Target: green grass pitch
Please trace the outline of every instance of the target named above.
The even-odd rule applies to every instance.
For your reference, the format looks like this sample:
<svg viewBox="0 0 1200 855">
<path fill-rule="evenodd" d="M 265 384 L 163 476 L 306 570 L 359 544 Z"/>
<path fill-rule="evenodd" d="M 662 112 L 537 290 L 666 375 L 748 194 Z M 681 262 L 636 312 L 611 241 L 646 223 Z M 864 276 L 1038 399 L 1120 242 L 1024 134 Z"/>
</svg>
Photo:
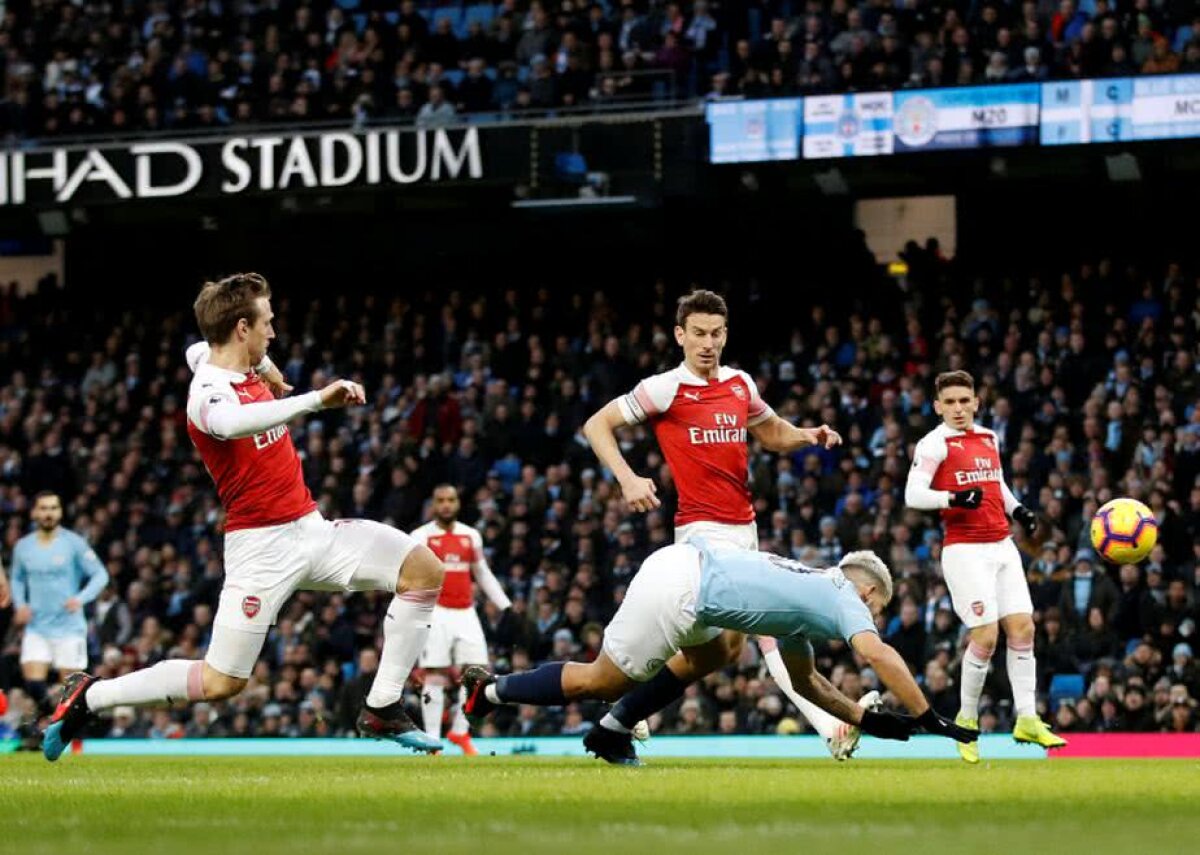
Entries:
<svg viewBox="0 0 1200 855">
<path fill-rule="evenodd" d="M 787 853 L 968 853 L 972 852 L 1159 855 L 1200 851 L 1200 761 L 1123 761 L 987 762 L 976 768 L 950 762 L 900 761 L 829 762 L 658 760 L 641 769 L 612 768 L 592 760 L 495 757 L 463 758 L 66 758 L 55 766 L 32 754 L 0 757 L 0 852 L 27 855 L 138 855 L 330 853 L 606 853 Z"/>
</svg>

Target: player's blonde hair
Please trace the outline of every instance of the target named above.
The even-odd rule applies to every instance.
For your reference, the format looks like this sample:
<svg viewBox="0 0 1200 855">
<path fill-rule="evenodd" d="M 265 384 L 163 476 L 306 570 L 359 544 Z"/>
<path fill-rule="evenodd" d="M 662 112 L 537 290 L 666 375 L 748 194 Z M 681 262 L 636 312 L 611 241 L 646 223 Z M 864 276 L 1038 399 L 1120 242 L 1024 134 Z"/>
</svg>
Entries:
<svg viewBox="0 0 1200 855">
<path fill-rule="evenodd" d="M 256 273 L 234 274 L 220 280 L 205 283 L 194 304 L 194 311 L 201 334 L 210 345 L 220 345 L 228 342 L 241 318 L 245 318 L 251 325 L 257 320 L 258 312 L 257 298 L 271 296 L 270 286 L 264 277 Z"/>
<path fill-rule="evenodd" d="M 890 602 L 894 593 L 892 576 L 889 567 L 873 551 L 867 550 L 848 552 L 838 564 L 839 569 L 845 571 L 852 568 L 866 574 L 878 587 L 884 598 L 884 605 Z"/>
</svg>

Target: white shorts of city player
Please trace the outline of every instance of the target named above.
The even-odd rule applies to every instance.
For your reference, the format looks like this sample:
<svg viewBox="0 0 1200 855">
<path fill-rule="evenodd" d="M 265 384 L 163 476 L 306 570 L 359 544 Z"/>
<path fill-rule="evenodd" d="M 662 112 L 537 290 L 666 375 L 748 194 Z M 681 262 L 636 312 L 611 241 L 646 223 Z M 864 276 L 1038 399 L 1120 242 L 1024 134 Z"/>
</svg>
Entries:
<svg viewBox="0 0 1200 855">
<path fill-rule="evenodd" d="M 660 550 L 650 556 L 630 583 L 621 606 L 605 630 L 603 650 L 624 674 L 640 683 L 651 679 L 679 649 L 703 644 L 720 635 L 721 629 L 701 624 L 695 616 L 702 568 L 696 551 L 677 544 Z"/>
<path fill-rule="evenodd" d="M 88 663 L 87 640 L 85 635 L 76 635 L 57 637 L 49 637 L 38 634 L 26 629 L 23 638 L 20 653 L 20 663 L 48 663 L 61 673 L 86 670 Z"/>
</svg>

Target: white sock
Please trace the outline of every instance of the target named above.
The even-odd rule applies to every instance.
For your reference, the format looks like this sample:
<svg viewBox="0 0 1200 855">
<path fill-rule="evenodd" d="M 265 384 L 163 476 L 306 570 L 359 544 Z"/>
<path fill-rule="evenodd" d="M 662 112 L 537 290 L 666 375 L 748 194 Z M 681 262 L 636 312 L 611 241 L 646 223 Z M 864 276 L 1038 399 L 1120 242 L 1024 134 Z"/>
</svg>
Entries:
<svg viewBox="0 0 1200 855">
<path fill-rule="evenodd" d="M 376 676 L 366 700 L 367 705 L 377 710 L 402 699 L 404 686 L 428 638 L 434 606 L 439 593 L 437 589 L 408 591 L 394 596 L 384 619 L 384 643 Z"/>
<path fill-rule="evenodd" d="M 1010 684 L 1012 688 L 1014 704 L 1018 716 L 1029 716 L 1036 715 L 1036 662 L 1033 650 L 1033 644 L 1030 642 L 1023 645 L 1008 644 L 1006 662 Z"/>
<path fill-rule="evenodd" d="M 427 734 L 435 739 L 440 739 L 445 700 L 445 684 L 439 676 L 438 678 L 428 678 L 425 683 L 422 694 L 422 709 L 424 729 Z"/>
<path fill-rule="evenodd" d="M 502 704 L 506 703 L 499 698 L 496 683 L 494 682 L 489 684 L 485 688 L 484 693 L 487 700 L 495 704 Z"/>
<path fill-rule="evenodd" d="M 764 656 L 764 661 L 771 676 L 777 685 L 799 710 L 822 738 L 829 739 L 833 737 L 840 722 L 837 718 L 801 696 L 795 691 L 791 679 L 781 655 L 775 646 L 770 644 L 764 645 L 760 642 Z"/>
<path fill-rule="evenodd" d="M 91 711 L 98 712 L 120 705 L 130 705 L 169 704 L 183 700 L 196 701 L 203 699 L 202 672 L 203 662 L 199 660 L 167 660 L 150 667 L 117 678 L 97 681 L 86 692 L 86 704 Z"/>
<path fill-rule="evenodd" d="M 978 706 L 990 665 L 991 653 L 970 642 L 962 661 L 962 671 L 960 691 L 960 708 L 959 715 L 969 719 L 978 719 Z"/>
<path fill-rule="evenodd" d="M 609 712 L 603 716 L 599 723 L 601 727 L 618 733 L 627 734 L 632 732 L 619 721 Z"/>
<path fill-rule="evenodd" d="M 466 692 L 465 687 L 460 686 L 458 692 L 458 699 L 454 706 L 452 713 L 452 723 L 450 728 L 450 732 L 457 735 L 461 734 L 465 734 L 469 732 L 469 723 L 463 712 L 463 708 L 466 698 Z"/>
</svg>

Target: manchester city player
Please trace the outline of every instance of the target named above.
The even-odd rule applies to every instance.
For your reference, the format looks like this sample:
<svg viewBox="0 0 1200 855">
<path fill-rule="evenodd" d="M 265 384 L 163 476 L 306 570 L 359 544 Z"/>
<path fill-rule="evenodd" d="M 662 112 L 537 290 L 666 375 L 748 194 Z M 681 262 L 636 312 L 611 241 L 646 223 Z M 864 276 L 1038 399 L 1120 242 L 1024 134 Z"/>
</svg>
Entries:
<svg viewBox="0 0 1200 855">
<path fill-rule="evenodd" d="M 702 541 L 665 546 L 647 558 L 628 588 L 623 603 L 605 631 L 602 653 L 592 663 L 549 663 L 533 671 L 495 678 L 483 668 L 471 667 L 464 672 L 463 683 L 468 695 L 463 712 L 476 725 L 499 704 L 561 705 L 580 699 L 615 700 L 637 685 L 654 677 L 678 651 L 686 658 L 705 655 L 705 646 L 718 642 L 722 629 L 776 638 L 786 666 L 799 693 L 835 717 L 877 737 L 905 741 L 917 728 L 968 743 L 976 740 L 979 731 L 960 727 L 938 715 L 930 706 L 901 656 L 879 638 L 874 619 L 893 597 L 890 570 L 872 551 L 848 553 L 836 567 L 819 571 L 769 553 L 710 548 Z M 864 709 L 837 690 L 814 667 L 811 641 L 845 639 L 913 715 L 903 716 Z M 636 765 L 635 754 L 625 760 Z"/>
<path fill-rule="evenodd" d="M 96 554 L 81 536 L 61 527 L 62 505 L 59 497 L 51 492 L 41 492 L 35 498 L 32 514 L 37 529 L 18 541 L 13 551 L 11 593 L 15 609 L 14 622 L 25 627 L 20 656 L 21 669 L 27 691 L 41 710 L 47 693 L 47 682 L 51 666 L 62 674 L 86 669 L 88 663 L 86 622 L 82 608 L 96 598 L 108 583 L 109 575 Z"/>
</svg>

